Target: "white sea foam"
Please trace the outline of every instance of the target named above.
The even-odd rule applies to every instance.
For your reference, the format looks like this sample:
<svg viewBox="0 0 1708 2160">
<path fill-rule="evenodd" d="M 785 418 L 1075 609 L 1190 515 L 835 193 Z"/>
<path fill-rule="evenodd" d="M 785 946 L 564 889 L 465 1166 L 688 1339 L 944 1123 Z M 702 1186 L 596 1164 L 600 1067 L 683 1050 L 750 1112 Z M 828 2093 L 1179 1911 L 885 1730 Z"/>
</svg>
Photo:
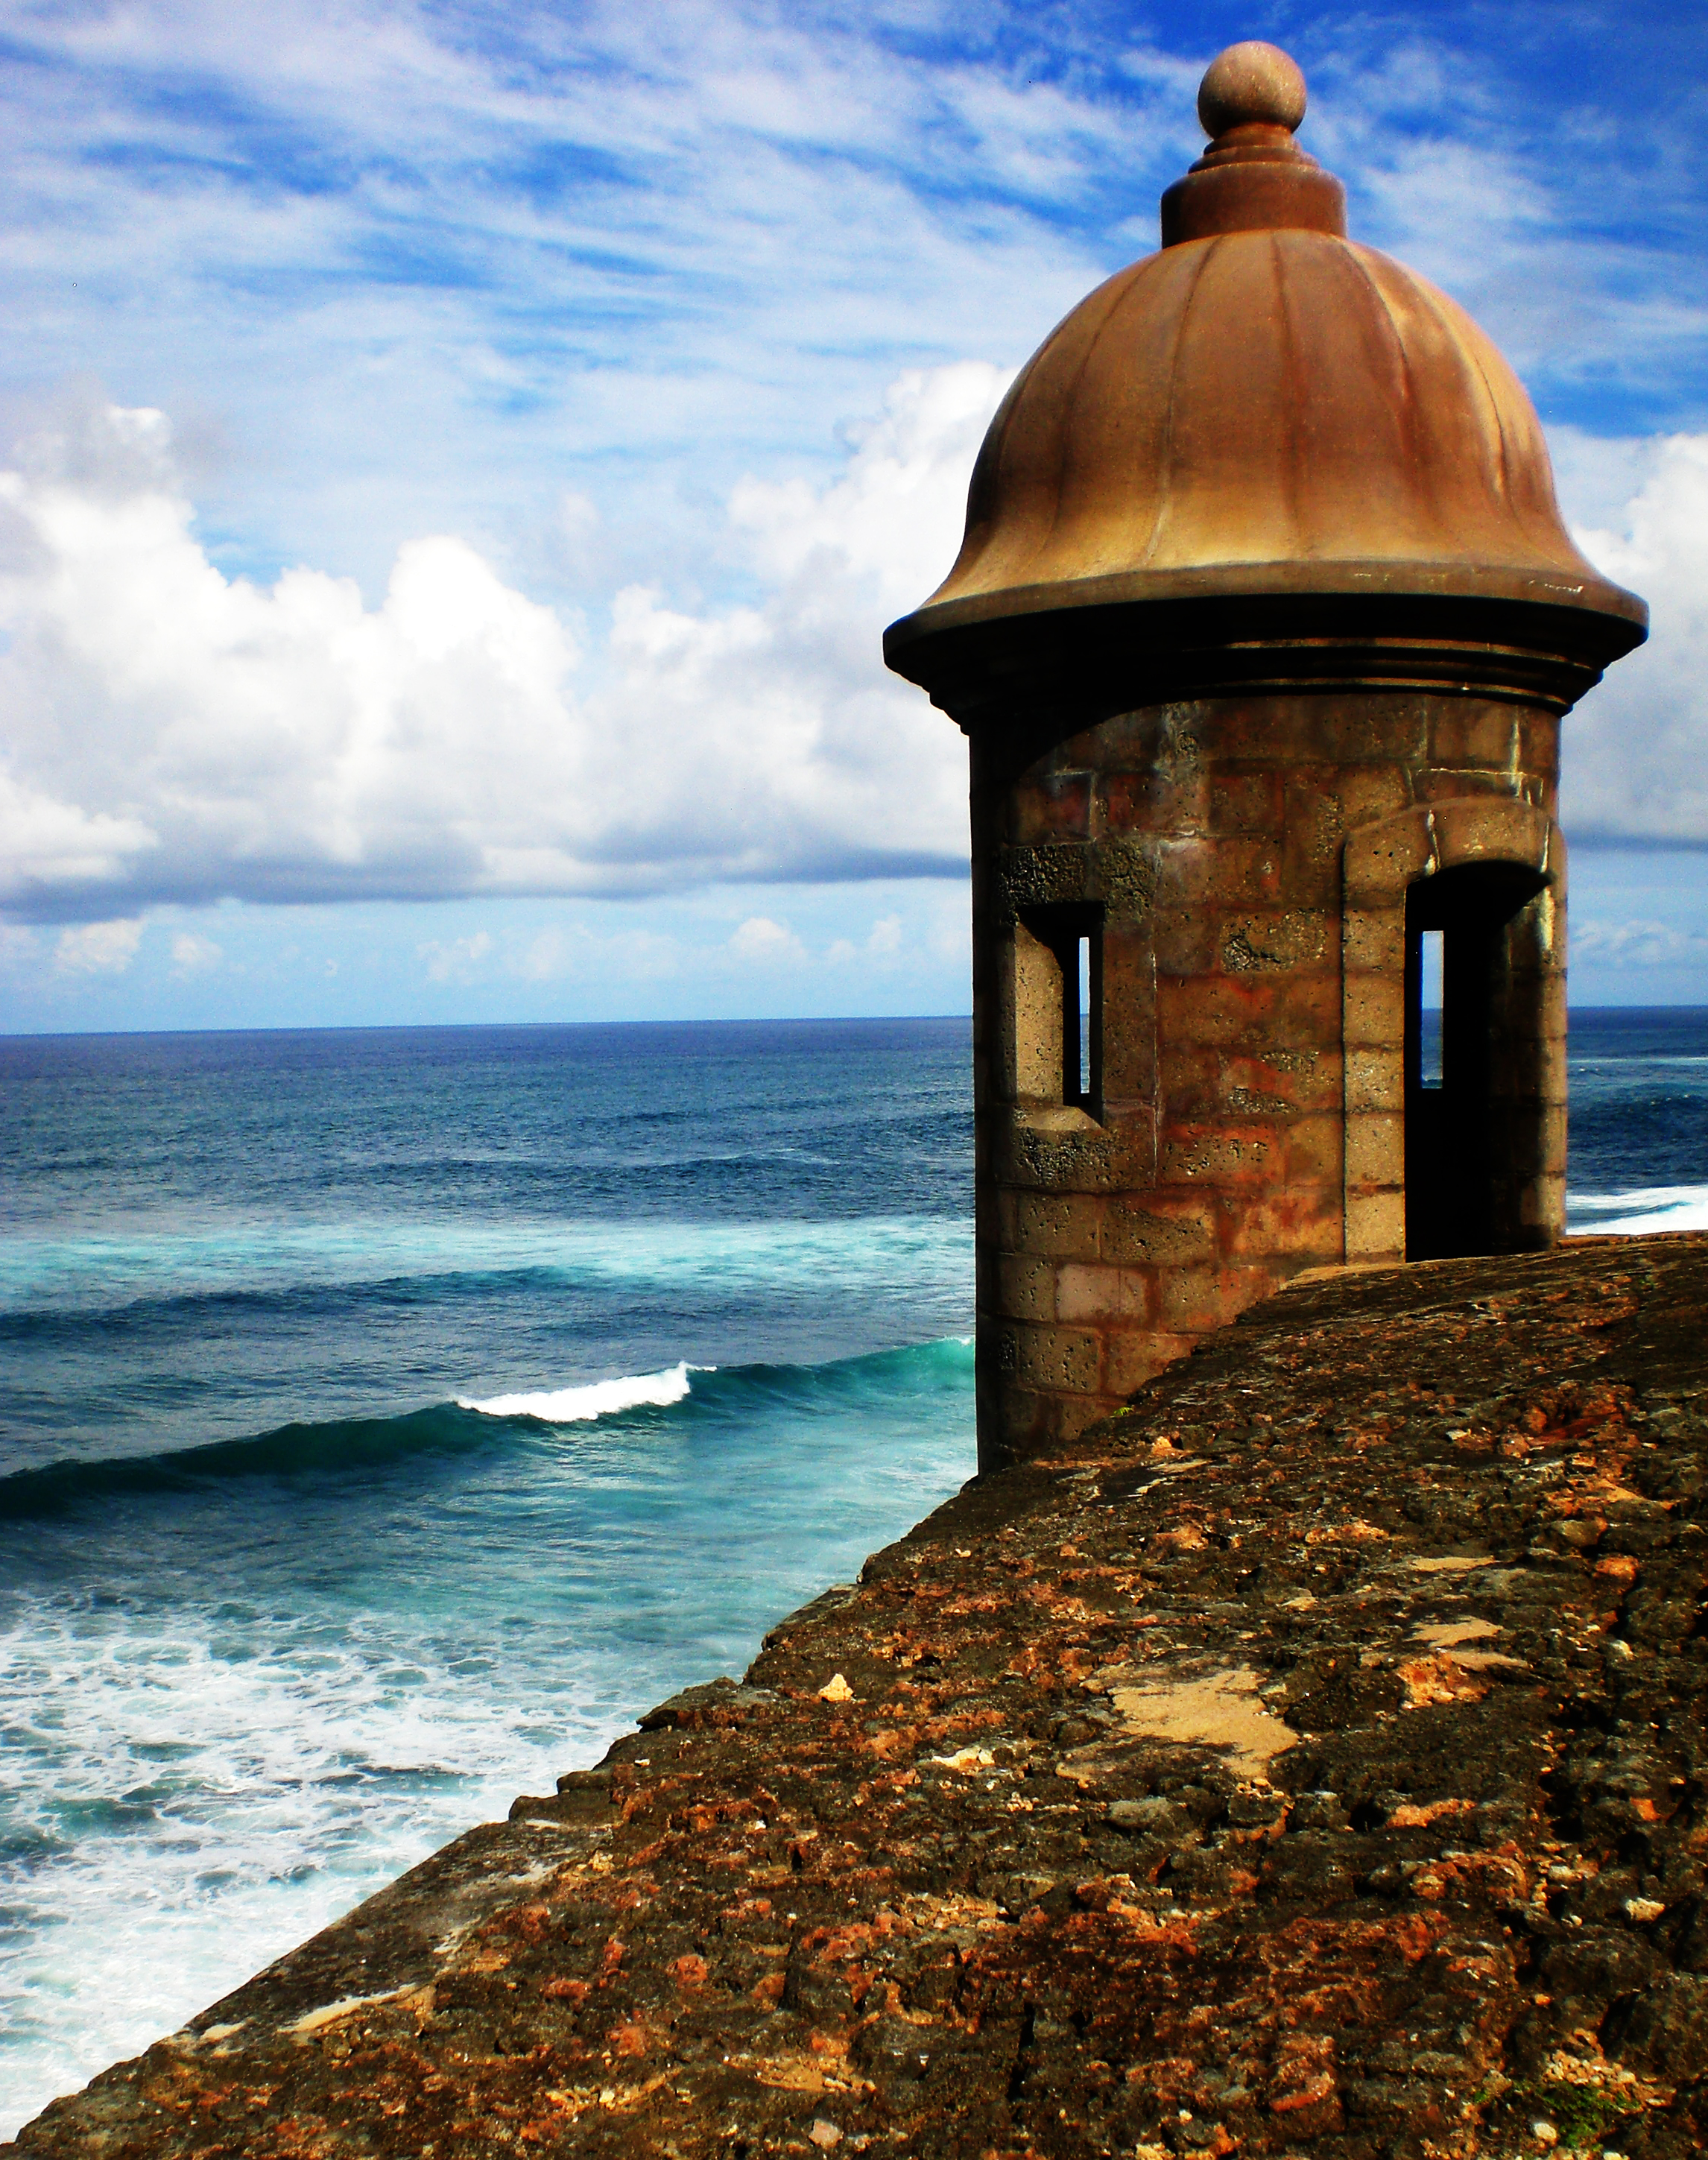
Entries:
<svg viewBox="0 0 1708 2160">
<path fill-rule="evenodd" d="M 1572 1194 L 1568 1198 L 1569 1234 L 1612 1234 L 1637 1235 L 1708 1228 L 1708 1185 L 1679 1185 L 1638 1188 L 1608 1194 Z"/>
<path fill-rule="evenodd" d="M 971 1359 L 963 1344 L 934 1342 L 802 1373 L 802 1389 L 729 1389 L 720 1426 L 685 1422 L 671 1448 L 615 1426 L 608 1448 L 495 1449 L 420 1479 L 215 1480 L 189 1504 L 138 1503 L 121 1520 L 6 1527 L 81 1557 L 67 1583 L 33 1590 L 6 1577 L 11 1547 L 0 1543 L 0 1704 L 6 1707 L 0 1824 L 0 2138 L 116 2058 L 133 2054 L 459 1832 L 597 1755 L 643 1708 L 689 1682 L 743 1670 L 766 1627 L 953 1490 L 971 1467 Z M 680 1399 L 693 1367 L 603 1384 Z M 566 1399 L 586 1417 L 591 1388 L 511 1398 L 558 1419 Z"/>
<path fill-rule="evenodd" d="M 663 1371 L 584 1384 L 553 1391 L 512 1394 L 486 1399 L 455 1398 L 459 1407 L 496 1416 L 532 1418 L 552 1425 L 587 1421 L 633 1408 L 647 1405 L 667 1406 L 683 1399 L 690 1391 L 690 1371 L 710 1371 L 712 1367 L 693 1367 L 683 1362 Z"/>
<path fill-rule="evenodd" d="M 71 1595 L 18 1600 L 0 1625 L 0 1698 L 10 1706 L 16 1786 L 2 1813 L 18 1861 L 8 1872 L 8 1927 L 0 1940 L 0 2141 L 59 2093 L 147 2045 L 473 1822 L 502 1815 L 517 1789 L 544 1790 L 567 1764 L 591 1760 L 627 1721 L 620 1691 L 596 1659 L 557 1643 L 552 1672 L 519 1689 L 496 1656 L 501 1643 L 434 1639 L 413 1614 L 353 1615 L 344 1625 L 198 1607 L 156 1612 L 117 1612 Z"/>
</svg>

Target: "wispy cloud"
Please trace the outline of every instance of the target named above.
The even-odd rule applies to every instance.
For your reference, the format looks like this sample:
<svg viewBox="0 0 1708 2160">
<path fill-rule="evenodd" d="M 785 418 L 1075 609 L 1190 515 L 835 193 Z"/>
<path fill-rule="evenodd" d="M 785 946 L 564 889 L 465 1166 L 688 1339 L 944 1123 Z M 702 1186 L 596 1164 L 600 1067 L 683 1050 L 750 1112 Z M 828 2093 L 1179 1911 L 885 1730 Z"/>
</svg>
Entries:
<svg viewBox="0 0 1708 2160">
<path fill-rule="evenodd" d="M 895 372 L 970 357 L 1013 366 L 1096 278 L 1154 242 L 1156 194 L 1199 148 L 1191 92 L 1204 60 L 1250 19 L 1088 1 L 854 8 L 837 0 L 682 0 L 641 10 L 607 0 L 491 8 L 405 0 L 51 6 L 0 0 L 11 61 L 0 95 L 7 215 L 0 246 L 14 387 L 93 371 L 127 403 L 160 405 L 205 437 L 219 559 L 266 574 L 297 559 L 382 587 L 399 543 L 423 532 L 457 531 L 535 592 L 557 579 L 554 502 L 568 483 L 605 511 L 612 582 L 703 573 L 703 517 L 745 471 L 828 460 L 833 419 L 867 408 Z M 1702 389 L 1698 84 L 1708 49 L 1685 11 L 1636 36 L 1613 7 L 1442 6 L 1430 10 L 1291 8 L 1286 26 L 1313 78 L 1310 138 L 1348 178 L 1364 237 L 1399 248 L 1482 310 L 1570 418 L 1609 388 L 1682 424 Z"/>
<path fill-rule="evenodd" d="M 1618 922 L 1593 919 L 1574 925 L 1570 941 L 1573 964 L 1596 968 L 1652 969 L 1701 964 L 1708 957 L 1708 935 L 1699 930 L 1647 919 Z"/>
</svg>

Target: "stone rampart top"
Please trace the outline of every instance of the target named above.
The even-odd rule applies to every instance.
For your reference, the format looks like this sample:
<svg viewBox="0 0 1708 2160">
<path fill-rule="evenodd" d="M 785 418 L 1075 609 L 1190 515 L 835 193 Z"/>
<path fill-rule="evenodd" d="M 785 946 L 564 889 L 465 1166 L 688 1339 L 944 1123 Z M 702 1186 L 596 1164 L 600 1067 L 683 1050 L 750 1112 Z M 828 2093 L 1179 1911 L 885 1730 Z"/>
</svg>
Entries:
<svg viewBox="0 0 1708 2160">
<path fill-rule="evenodd" d="M 722 1680 L 662 1705 L 602 1763 L 472 1833 L 174 2035 L 28 2126 L 15 2150 L 29 2160 L 356 2160 L 356 2155 L 489 2160 L 495 2152 L 688 2160 L 831 2152 L 997 2160 L 1248 2156 L 1510 2160 L 1548 2151 L 1682 2160 L 1708 2146 L 1708 1238 L 1691 1236 L 1300 1279 L 1052 1459 L 983 1478 L 844 1586 L 779 1626 L 742 1685 Z"/>
</svg>

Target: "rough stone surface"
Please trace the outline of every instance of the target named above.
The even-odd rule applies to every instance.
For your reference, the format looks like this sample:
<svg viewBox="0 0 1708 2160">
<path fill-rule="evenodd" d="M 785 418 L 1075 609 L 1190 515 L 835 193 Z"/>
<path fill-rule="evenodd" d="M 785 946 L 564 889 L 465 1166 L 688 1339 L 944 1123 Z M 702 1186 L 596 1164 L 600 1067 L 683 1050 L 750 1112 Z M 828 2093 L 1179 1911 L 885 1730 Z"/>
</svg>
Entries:
<svg viewBox="0 0 1708 2160">
<path fill-rule="evenodd" d="M 1303 1270 L 1406 1254 L 1406 901 L 1419 880 L 1493 859 L 1533 870 L 1544 884 L 1502 933 L 1498 1044 L 1486 1119 L 1493 1159 L 1501 1164 L 1487 1243 L 1513 1251 L 1551 1245 L 1565 1221 L 1565 858 L 1555 824 L 1560 723 L 1546 705 L 1365 688 L 1202 698 L 1117 714 L 1074 733 L 1041 734 L 1036 715 L 980 724 L 971 741 L 980 1467 L 1053 1451 L 1171 1362 Z M 1063 965 L 1077 983 L 1077 937 L 1095 942 L 1088 984 L 1093 1104 L 1067 1101 Z"/>
<path fill-rule="evenodd" d="M 600 1765 L 465 1838 L 174 2036 L 49 2109 L 8 2148 L 33 2160 L 140 2155 L 750 2155 L 840 2151 L 950 2156 L 1504 2156 L 1570 2149 L 1660 2160 L 1708 2145 L 1708 1737 L 1705 1737 L 1708 1239 L 1674 1238 L 1301 1280 L 1148 1386 L 1132 1409 L 1046 1460 L 985 1477 L 773 1634 L 745 1680 L 693 1690 L 656 1711 Z"/>
</svg>

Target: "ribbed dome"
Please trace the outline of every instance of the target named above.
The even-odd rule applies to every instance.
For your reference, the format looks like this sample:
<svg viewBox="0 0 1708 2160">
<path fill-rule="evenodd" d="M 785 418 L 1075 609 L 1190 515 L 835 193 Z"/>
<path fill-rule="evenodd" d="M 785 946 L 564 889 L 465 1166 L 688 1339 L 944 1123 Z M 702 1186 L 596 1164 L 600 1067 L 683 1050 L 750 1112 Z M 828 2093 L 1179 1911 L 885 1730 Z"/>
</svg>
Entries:
<svg viewBox="0 0 1708 2160">
<path fill-rule="evenodd" d="M 1557 510 L 1547 449 L 1530 401 L 1493 344 L 1452 300 L 1388 257 L 1317 231 L 1230 232 L 1165 248 L 1110 279 L 1068 316 L 1018 378 L 988 434 L 971 482 L 965 543 L 934 603 L 1085 579 L 1273 563 L 1321 566 L 1408 562 L 1602 582 L 1568 537 Z"/>
<path fill-rule="evenodd" d="M 1071 606 L 1215 594 L 1404 592 L 1529 600 L 1643 621 L 1643 604 L 1602 579 L 1571 543 L 1557 509 L 1547 448 L 1530 400 L 1493 343 L 1451 299 L 1394 260 L 1344 238 L 1343 192 L 1290 138 L 1305 105 L 1302 77 L 1272 47 L 1235 47 L 1206 79 L 1206 120 L 1223 130 L 1203 160 L 1164 198 L 1165 247 L 1099 287 L 1054 331 L 1019 377 L 989 430 L 971 484 L 964 544 L 948 577 L 927 604 L 892 633 L 893 655 L 953 625 Z"/>
</svg>

